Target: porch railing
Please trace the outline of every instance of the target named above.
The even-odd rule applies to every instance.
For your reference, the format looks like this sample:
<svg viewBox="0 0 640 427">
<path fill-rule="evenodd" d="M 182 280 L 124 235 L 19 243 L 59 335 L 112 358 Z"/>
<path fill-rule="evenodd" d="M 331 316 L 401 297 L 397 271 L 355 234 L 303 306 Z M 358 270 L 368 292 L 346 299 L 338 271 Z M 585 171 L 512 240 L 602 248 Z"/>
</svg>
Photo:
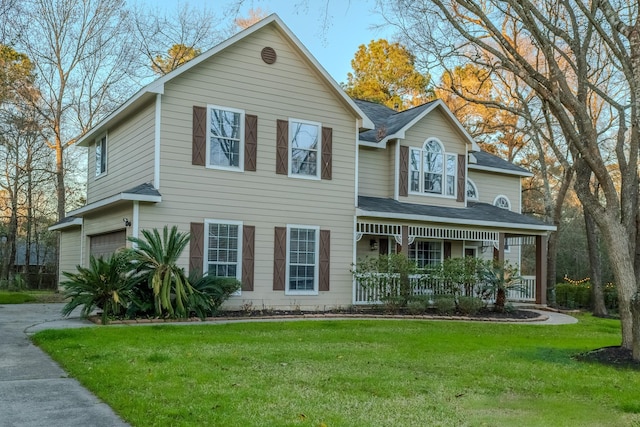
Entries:
<svg viewBox="0 0 640 427">
<path fill-rule="evenodd" d="M 354 282 L 354 304 L 359 305 L 382 303 L 382 298 L 386 295 L 401 295 L 401 288 L 400 275 L 392 273 L 370 273 L 356 276 Z M 460 285 L 458 289 L 453 288 L 452 285 L 443 283 L 424 274 L 409 275 L 409 290 L 412 295 L 450 295 L 454 293 L 458 295 L 477 296 L 481 294 L 481 285 Z M 508 289 L 507 294 L 508 301 L 517 302 L 535 302 L 535 276 L 524 276 L 522 284 L 516 289 Z M 493 298 L 489 297 L 488 302 L 493 302 Z"/>
</svg>

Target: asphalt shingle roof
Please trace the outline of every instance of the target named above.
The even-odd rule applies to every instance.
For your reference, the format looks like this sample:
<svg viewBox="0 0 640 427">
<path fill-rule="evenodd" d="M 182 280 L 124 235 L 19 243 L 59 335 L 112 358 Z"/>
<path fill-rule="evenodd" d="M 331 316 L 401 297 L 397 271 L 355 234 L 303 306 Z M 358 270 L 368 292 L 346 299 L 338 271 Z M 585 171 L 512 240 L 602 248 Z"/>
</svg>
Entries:
<svg viewBox="0 0 640 427">
<path fill-rule="evenodd" d="M 505 223 L 512 224 L 516 227 L 520 225 L 533 226 L 537 226 L 553 228 L 551 225 L 532 217 L 520 214 L 485 203 L 469 203 L 466 208 L 457 208 L 427 205 L 407 203 L 403 203 L 392 199 L 363 196 L 359 196 L 358 199 L 360 209 L 365 211 L 395 214 L 404 214 L 431 217 L 443 218 L 444 223 L 448 219 L 491 222 L 505 224 Z"/>
<path fill-rule="evenodd" d="M 432 104 L 431 102 L 406 110 L 399 112 L 377 103 L 362 100 L 354 99 L 355 104 L 374 122 L 376 128 L 359 134 L 360 140 L 371 142 L 378 142 L 386 136 L 394 134 L 400 130 L 413 120 Z"/>
<path fill-rule="evenodd" d="M 473 152 L 472 154 L 477 160 L 477 165 L 497 169 L 512 171 L 521 174 L 525 174 L 530 175 L 531 173 L 525 169 L 520 167 L 490 153 L 483 151 Z M 473 168 L 473 164 L 470 163 L 469 166 Z"/>
</svg>

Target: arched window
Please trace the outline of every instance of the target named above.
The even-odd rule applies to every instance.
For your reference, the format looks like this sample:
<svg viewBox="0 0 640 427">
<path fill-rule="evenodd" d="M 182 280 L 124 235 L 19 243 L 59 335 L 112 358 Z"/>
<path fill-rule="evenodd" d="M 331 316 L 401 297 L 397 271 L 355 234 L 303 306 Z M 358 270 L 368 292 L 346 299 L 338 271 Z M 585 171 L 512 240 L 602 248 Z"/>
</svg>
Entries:
<svg viewBox="0 0 640 427">
<path fill-rule="evenodd" d="M 511 205 L 509 200 L 506 196 L 500 195 L 499 197 L 498 195 L 494 201 L 494 206 L 504 209 L 510 210 L 511 209 Z"/>
<path fill-rule="evenodd" d="M 435 140 L 431 139 L 426 141 L 424 145 L 423 154 L 424 192 L 442 194 L 443 164 L 443 150 L 440 144 Z"/>
<path fill-rule="evenodd" d="M 477 188 L 473 182 L 469 179 L 467 179 L 466 186 L 466 196 L 468 200 L 475 200 L 475 201 L 479 200 L 479 194 Z"/>
<path fill-rule="evenodd" d="M 452 197 L 456 195 L 456 186 L 457 158 L 456 154 L 446 153 L 442 144 L 435 138 L 430 138 L 425 141 L 422 149 L 414 148 L 410 150 L 409 168 L 410 172 L 410 188 L 411 192 L 420 193 L 441 194 Z"/>
</svg>

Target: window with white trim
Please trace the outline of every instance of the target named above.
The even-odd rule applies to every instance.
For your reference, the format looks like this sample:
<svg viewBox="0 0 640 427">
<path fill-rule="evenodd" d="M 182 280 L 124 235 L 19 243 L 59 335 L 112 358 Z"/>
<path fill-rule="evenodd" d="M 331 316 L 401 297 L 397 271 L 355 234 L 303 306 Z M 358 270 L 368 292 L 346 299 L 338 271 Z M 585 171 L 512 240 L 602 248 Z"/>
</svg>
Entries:
<svg viewBox="0 0 640 427">
<path fill-rule="evenodd" d="M 419 268 L 424 268 L 430 266 L 441 264 L 443 261 L 443 241 L 437 241 L 417 240 L 409 246 L 409 259 L 415 262 Z"/>
<path fill-rule="evenodd" d="M 500 195 L 495 198 L 494 202 L 494 206 L 504 209 L 510 210 L 511 209 L 511 205 L 509 200 L 506 196 Z"/>
<path fill-rule="evenodd" d="M 309 226 L 287 225 L 287 258 L 286 281 L 287 286 L 286 290 L 288 294 L 299 294 L 314 295 L 318 293 L 319 242 L 319 227 Z"/>
<path fill-rule="evenodd" d="M 469 179 L 467 179 L 466 184 L 466 196 L 468 200 L 479 200 L 479 194 L 476 185 Z"/>
<path fill-rule="evenodd" d="M 242 222 L 230 221 L 205 220 L 206 251 L 204 271 L 206 271 L 210 274 L 220 277 L 234 278 L 238 280 L 242 280 L 242 268 L 241 264 L 242 256 Z"/>
<path fill-rule="evenodd" d="M 106 173 L 107 169 L 107 135 L 105 134 L 96 140 L 95 151 L 95 176 L 98 177 Z"/>
<path fill-rule="evenodd" d="M 321 141 L 321 123 L 293 119 L 289 119 L 289 175 L 292 176 L 316 179 L 320 179 Z"/>
<path fill-rule="evenodd" d="M 231 108 L 215 106 L 210 105 L 207 109 L 207 167 L 236 170 L 242 170 L 244 162 L 244 111 Z"/>
<path fill-rule="evenodd" d="M 411 148 L 409 161 L 410 179 L 410 192 L 415 193 L 438 194 L 450 197 L 455 197 L 456 193 L 457 155 L 452 153 L 446 153 L 443 146 L 440 141 L 435 138 L 431 138 L 426 140 L 422 148 Z"/>
</svg>

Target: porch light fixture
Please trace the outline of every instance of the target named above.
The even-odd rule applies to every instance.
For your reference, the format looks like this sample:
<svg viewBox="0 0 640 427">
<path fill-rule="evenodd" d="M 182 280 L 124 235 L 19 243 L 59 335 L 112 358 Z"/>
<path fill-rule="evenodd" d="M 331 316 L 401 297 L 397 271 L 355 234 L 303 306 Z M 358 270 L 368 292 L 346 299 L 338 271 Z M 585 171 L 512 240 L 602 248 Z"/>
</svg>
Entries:
<svg viewBox="0 0 640 427">
<path fill-rule="evenodd" d="M 132 225 L 131 221 L 127 218 L 123 218 L 123 220 L 125 227 L 130 227 Z"/>
<path fill-rule="evenodd" d="M 373 239 L 371 239 L 370 242 L 370 249 L 371 251 L 375 251 L 378 250 L 378 244 L 377 240 Z"/>
</svg>

